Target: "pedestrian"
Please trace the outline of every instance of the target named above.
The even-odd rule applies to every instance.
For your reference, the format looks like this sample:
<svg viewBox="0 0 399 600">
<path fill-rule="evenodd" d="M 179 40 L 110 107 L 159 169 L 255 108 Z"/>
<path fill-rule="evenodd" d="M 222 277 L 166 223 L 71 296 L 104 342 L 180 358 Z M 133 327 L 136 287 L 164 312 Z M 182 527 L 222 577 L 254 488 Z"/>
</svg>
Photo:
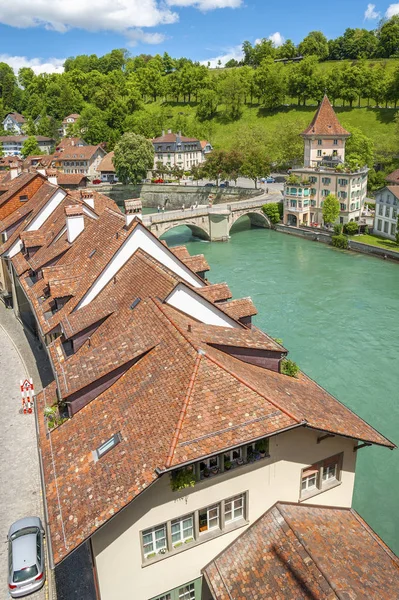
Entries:
<svg viewBox="0 0 399 600">
<path fill-rule="evenodd" d="M 268 195 L 269 191 L 268 186 L 266 189 L 266 192 Z"/>
<path fill-rule="evenodd" d="M 157 209 L 158 214 L 160 211 L 160 207 L 158 204 Z"/>
<path fill-rule="evenodd" d="M 185 205 L 183 202 L 182 206 L 182 210 L 184 213 L 185 209 Z"/>
<path fill-rule="evenodd" d="M 162 206 L 162 211 L 164 214 L 165 208 L 165 206 Z"/>
</svg>

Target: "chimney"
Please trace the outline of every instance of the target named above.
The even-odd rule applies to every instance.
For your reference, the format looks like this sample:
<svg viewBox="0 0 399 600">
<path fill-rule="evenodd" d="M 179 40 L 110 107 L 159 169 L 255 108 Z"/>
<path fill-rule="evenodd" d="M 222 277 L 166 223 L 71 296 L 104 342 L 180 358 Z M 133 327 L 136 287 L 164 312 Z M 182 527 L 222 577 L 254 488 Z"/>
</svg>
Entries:
<svg viewBox="0 0 399 600">
<path fill-rule="evenodd" d="M 57 170 L 53 169 L 47 169 L 47 178 L 50 183 L 56 185 L 58 185 L 57 174 Z"/>
<path fill-rule="evenodd" d="M 66 220 L 67 230 L 67 238 L 69 243 L 73 243 L 73 242 L 80 234 L 84 229 L 84 224 L 83 207 L 80 205 L 70 205 L 65 207 Z"/>
<path fill-rule="evenodd" d="M 83 201 L 94 210 L 94 195 L 93 191 L 87 190 L 81 190 L 80 192 L 80 196 Z"/>
<path fill-rule="evenodd" d="M 172 133 L 172 129 L 168 129 L 168 134 L 171 134 Z"/>
<path fill-rule="evenodd" d="M 162 138 L 165 134 L 165 130 L 162 130 Z"/>
<path fill-rule="evenodd" d="M 15 179 L 21 172 L 21 170 L 18 163 L 14 162 L 15 163 L 10 163 L 10 176 L 11 180 Z"/>
<path fill-rule="evenodd" d="M 129 199 L 124 201 L 126 222 L 126 227 L 129 227 L 131 223 L 135 217 L 142 219 L 142 203 L 140 199 Z"/>
</svg>

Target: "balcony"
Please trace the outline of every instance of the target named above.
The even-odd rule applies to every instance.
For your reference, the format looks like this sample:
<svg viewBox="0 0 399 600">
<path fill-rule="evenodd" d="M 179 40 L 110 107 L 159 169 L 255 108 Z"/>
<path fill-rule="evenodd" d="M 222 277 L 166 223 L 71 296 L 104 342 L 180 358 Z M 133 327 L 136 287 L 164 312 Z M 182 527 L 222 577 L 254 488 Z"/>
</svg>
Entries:
<svg viewBox="0 0 399 600">
<path fill-rule="evenodd" d="M 301 213 L 308 212 L 308 211 L 310 207 L 309 202 L 304 203 L 306 202 L 299 201 L 294 203 L 291 201 L 286 201 L 285 206 L 286 210 L 292 212 L 296 212 Z"/>
</svg>

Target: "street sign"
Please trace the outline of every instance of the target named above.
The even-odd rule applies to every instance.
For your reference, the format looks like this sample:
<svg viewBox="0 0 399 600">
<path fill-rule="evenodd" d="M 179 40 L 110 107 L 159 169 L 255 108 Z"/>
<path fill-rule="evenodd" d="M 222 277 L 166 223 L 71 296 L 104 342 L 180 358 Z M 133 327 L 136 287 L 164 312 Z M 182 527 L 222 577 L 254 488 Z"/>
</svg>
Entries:
<svg viewBox="0 0 399 600">
<path fill-rule="evenodd" d="M 32 378 L 28 378 L 30 379 L 20 380 L 20 388 L 22 400 L 23 414 L 30 414 L 33 412 L 34 392 L 34 387 Z"/>
</svg>

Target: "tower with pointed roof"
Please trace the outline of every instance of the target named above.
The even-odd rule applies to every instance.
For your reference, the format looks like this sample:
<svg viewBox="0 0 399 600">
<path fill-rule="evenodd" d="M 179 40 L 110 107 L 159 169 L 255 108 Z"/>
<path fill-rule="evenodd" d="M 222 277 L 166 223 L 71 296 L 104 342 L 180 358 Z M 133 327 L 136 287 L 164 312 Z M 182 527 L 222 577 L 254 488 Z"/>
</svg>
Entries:
<svg viewBox="0 0 399 600">
<path fill-rule="evenodd" d="M 345 162 L 345 144 L 351 134 L 342 126 L 327 96 L 325 95 L 311 123 L 301 134 L 304 141 L 304 167 L 292 169 L 291 174 L 286 183 L 284 193 L 284 223 L 293 226 L 323 225 L 323 209 L 324 199 L 331 194 L 335 195 L 338 199 L 340 204 L 340 214 L 337 222 L 344 224 L 350 221 L 356 221 L 361 222 L 361 217 L 367 190 L 367 174 L 368 170 L 366 166 L 354 169 L 349 167 Z"/>
<path fill-rule="evenodd" d="M 342 127 L 334 110 L 327 96 L 325 95 L 311 123 L 301 134 L 305 142 L 304 162 L 304 166 L 317 166 L 326 157 L 331 158 L 331 162 L 344 162 L 345 158 L 345 143 L 351 134 Z"/>
</svg>

